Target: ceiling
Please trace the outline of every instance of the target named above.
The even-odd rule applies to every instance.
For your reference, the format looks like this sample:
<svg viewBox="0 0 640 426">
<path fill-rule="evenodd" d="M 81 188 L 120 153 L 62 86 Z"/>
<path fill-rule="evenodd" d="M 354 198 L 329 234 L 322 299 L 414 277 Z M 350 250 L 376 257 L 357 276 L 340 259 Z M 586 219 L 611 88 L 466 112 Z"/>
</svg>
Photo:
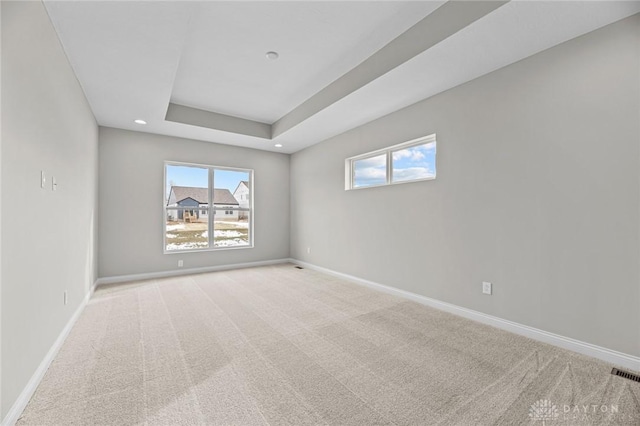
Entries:
<svg viewBox="0 0 640 426">
<path fill-rule="evenodd" d="M 299 150 L 563 42 L 639 12 L 640 1 L 513 1 L 509 2 L 379 1 L 266 1 L 186 2 L 112 1 L 44 1 L 68 57 L 100 125 L 288 153 Z M 268 50 L 280 53 L 277 61 L 265 58 Z M 145 119 L 147 125 L 134 124 L 134 119 Z"/>
</svg>

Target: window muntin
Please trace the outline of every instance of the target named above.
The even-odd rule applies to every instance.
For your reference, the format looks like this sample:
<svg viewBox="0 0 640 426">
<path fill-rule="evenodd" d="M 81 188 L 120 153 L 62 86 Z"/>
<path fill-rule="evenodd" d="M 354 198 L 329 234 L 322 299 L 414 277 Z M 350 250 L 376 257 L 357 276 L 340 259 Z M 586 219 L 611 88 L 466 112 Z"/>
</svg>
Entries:
<svg viewBox="0 0 640 426">
<path fill-rule="evenodd" d="M 396 184 L 435 179 L 436 175 L 436 139 L 435 134 L 350 158 L 345 160 L 345 189 L 349 190 L 377 186 Z"/>
<path fill-rule="evenodd" d="M 245 169 L 233 169 L 224 167 L 196 165 L 180 163 L 165 162 L 165 204 L 164 253 L 227 248 L 247 248 L 253 246 L 252 217 L 252 193 L 253 171 Z"/>
</svg>

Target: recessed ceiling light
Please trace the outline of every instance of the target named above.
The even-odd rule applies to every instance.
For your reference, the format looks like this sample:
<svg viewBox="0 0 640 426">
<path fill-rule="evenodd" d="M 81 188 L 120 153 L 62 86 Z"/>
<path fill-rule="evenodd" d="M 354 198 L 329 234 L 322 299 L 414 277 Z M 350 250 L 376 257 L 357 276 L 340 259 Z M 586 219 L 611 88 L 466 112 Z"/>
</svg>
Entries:
<svg viewBox="0 0 640 426">
<path fill-rule="evenodd" d="M 277 52 L 273 51 L 270 51 L 266 53 L 266 57 L 271 60 L 275 60 L 278 59 L 279 55 Z"/>
<path fill-rule="evenodd" d="M 280 148 L 284 145 L 278 143 L 278 144 L 273 145 L 278 148 Z"/>
<path fill-rule="evenodd" d="M 148 123 L 144 120 L 140 119 L 137 119 L 133 121 L 137 124 L 139 124 L 144 125 Z"/>
</svg>

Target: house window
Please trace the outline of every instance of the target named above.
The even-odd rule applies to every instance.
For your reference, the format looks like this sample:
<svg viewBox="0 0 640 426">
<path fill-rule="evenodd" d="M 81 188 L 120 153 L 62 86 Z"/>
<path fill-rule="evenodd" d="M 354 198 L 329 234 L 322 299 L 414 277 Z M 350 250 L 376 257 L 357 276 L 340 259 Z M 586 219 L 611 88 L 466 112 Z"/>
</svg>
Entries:
<svg viewBox="0 0 640 426">
<path fill-rule="evenodd" d="M 164 236 L 164 253 L 204 250 L 212 250 L 232 248 L 247 248 L 253 246 L 253 211 L 251 202 L 244 202 L 240 205 L 238 194 L 234 193 L 243 181 L 250 194 L 252 190 L 253 176 L 252 170 L 192 164 L 165 162 L 165 188 L 164 213 L 165 217 Z M 219 216 L 224 211 L 223 221 Z M 233 215 L 237 210 L 239 214 Z"/>
<path fill-rule="evenodd" d="M 435 134 L 386 148 L 349 158 L 345 162 L 345 186 L 346 190 L 435 179 L 436 175 L 436 141 Z"/>
<path fill-rule="evenodd" d="M 353 170 L 353 188 L 380 185 L 387 183 L 387 154 L 382 154 L 365 158 L 353 160 L 352 164 Z"/>
</svg>

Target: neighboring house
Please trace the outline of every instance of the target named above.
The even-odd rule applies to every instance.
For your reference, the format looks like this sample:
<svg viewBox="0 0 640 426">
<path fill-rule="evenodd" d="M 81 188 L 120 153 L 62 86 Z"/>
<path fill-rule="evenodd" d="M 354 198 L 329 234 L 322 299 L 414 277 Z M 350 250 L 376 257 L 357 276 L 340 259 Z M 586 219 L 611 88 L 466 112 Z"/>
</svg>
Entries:
<svg viewBox="0 0 640 426">
<path fill-rule="evenodd" d="M 250 196 L 249 181 L 241 181 L 238 185 L 233 194 L 234 198 L 238 201 L 240 208 L 250 208 Z M 247 216 L 247 212 L 240 212 L 240 219 L 245 219 Z"/>
<path fill-rule="evenodd" d="M 172 186 L 167 203 L 167 207 L 190 207 L 190 209 L 182 210 L 168 210 L 167 215 L 168 220 L 173 221 L 184 221 L 186 217 L 187 221 L 208 222 L 208 188 L 177 186 Z M 231 221 L 238 220 L 238 210 L 239 204 L 228 189 L 214 188 L 214 206 L 216 210 L 214 220 L 223 220 Z"/>
</svg>

